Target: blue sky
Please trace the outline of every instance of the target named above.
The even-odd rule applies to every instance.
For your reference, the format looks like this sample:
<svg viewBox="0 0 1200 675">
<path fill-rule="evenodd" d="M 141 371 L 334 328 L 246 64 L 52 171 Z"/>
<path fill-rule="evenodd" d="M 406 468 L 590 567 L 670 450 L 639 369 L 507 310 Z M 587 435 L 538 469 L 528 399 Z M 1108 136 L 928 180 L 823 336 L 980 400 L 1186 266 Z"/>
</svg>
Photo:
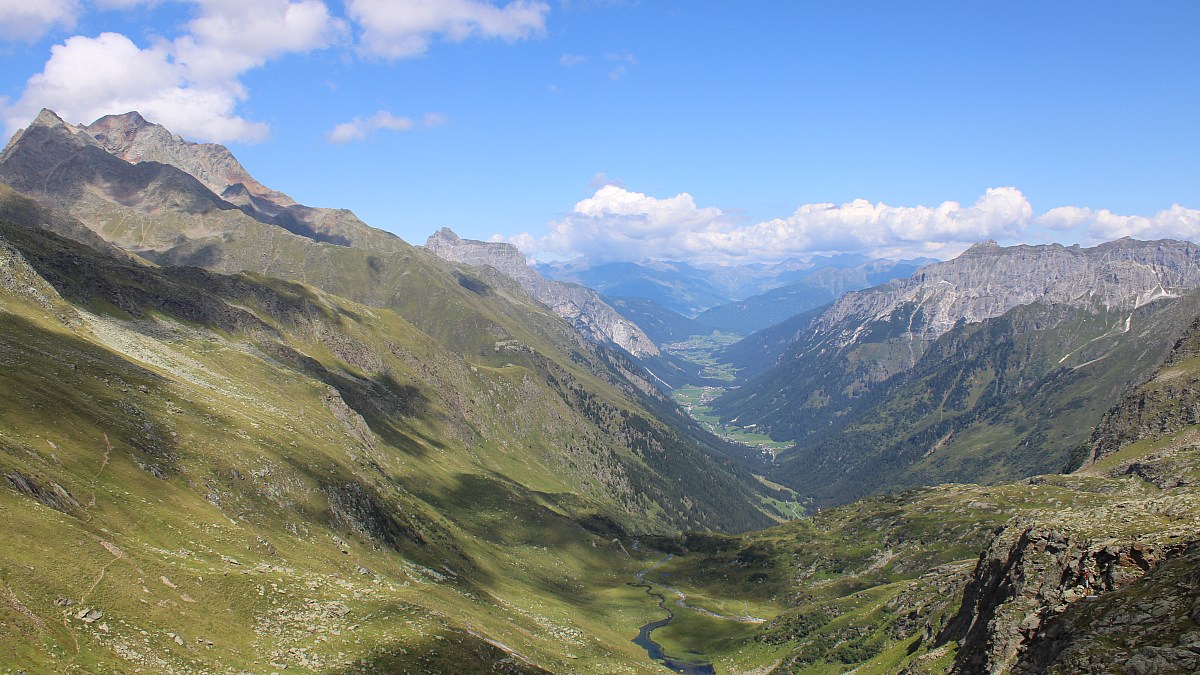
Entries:
<svg viewBox="0 0 1200 675">
<path fill-rule="evenodd" d="M 1200 238 L 1200 3 L 1190 0 L 1151 2 L 803 2 L 451 0 L 160 0 L 0 0 L 0 110 L 10 133 L 46 105 L 76 123 L 133 108 L 191 139 L 227 144 L 259 180 L 310 205 L 351 208 L 368 222 L 417 243 L 442 225 L 474 239 L 500 236 L 545 259 L 583 254 L 596 259 L 678 258 L 733 262 L 842 251 L 947 257 L 977 240 L 1086 243 L 1124 236 Z"/>
</svg>

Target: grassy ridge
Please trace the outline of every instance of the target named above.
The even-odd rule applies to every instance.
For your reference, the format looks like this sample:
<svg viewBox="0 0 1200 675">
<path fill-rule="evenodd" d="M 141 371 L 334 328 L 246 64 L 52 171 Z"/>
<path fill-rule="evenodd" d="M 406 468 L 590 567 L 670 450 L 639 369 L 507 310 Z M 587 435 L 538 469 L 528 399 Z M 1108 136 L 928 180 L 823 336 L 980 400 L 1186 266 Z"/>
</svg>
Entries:
<svg viewBox="0 0 1200 675">
<path fill-rule="evenodd" d="M 4 226 L 4 238 L 21 250 L 5 267 L 21 277 L 0 291 L 0 498 L 9 544 L 0 559 L 0 663 L 41 669 L 218 671 L 271 669 L 274 663 L 334 672 L 479 663 L 521 672 L 643 668 L 645 655 L 628 641 L 656 610 L 628 581 L 639 564 L 612 538 L 630 528 L 669 528 L 689 512 L 629 482 L 634 468 L 647 472 L 651 455 L 687 442 L 636 409 L 617 389 L 586 369 L 559 368 L 525 349 L 503 354 L 504 364 L 467 363 L 390 310 L 372 309 L 294 284 L 252 275 L 221 277 L 197 270 L 136 268 L 36 231 Z"/>
</svg>

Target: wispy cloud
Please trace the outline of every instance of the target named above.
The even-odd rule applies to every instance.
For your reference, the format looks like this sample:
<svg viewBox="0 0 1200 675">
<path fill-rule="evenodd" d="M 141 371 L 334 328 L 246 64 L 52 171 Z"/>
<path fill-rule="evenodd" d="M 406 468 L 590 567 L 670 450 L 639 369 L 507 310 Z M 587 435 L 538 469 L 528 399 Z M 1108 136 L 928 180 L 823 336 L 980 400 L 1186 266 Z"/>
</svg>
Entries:
<svg viewBox="0 0 1200 675">
<path fill-rule="evenodd" d="M 352 121 L 336 125 L 329 133 L 327 137 L 330 142 L 340 144 L 364 140 L 373 132 L 382 131 L 404 132 L 419 128 L 429 129 L 447 123 L 448 118 L 440 113 L 426 113 L 419 124 L 409 117 L 396 116 L 387 111 L 380 111 L 368 117 L 357 117 Z"/>
<path fill-rule="evenodd" d="M 616 81 L 622 79 L 628 72 L 631 67 L 637 64 L 637 59 L 633 54 L 626 52 L 622 53 L 609 53 L 605 55 L 605 60 L 619 64 L 607 72 L 609 80 Z"/>
<path fill-rule="evenodd" d="M 72 29 L 75 25 L 77 16 L 82 12 L 77 0 L 1 0 L 0 5 L 0 37 L 6 40 L 35 41 L 54 28 Z"/>
<path fill-rule="evenodd" d="M 406 58 L 425 54 L 434 38 L 439 37 L 451 42 L 460 42 L 471 37 L 492 38 L 513 41 L 544 33 L 549 4 L 533 0 L 514 0 L 501 6 L 478 0 L 346 0 L 346 13 L 361 29 L 360 47 L 368 54 L 390 59 Z"/>
</svg>

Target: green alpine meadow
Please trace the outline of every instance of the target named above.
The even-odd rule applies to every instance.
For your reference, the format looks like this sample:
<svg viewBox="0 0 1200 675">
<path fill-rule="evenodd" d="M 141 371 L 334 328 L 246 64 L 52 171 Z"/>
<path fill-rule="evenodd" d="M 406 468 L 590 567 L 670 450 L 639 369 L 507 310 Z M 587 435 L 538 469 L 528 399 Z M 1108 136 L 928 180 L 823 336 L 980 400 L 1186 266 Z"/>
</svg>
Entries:
<svg viewBox="0 0 1200 675">
<path fill-rule="evenodd" d="M 674 265 L 531 265 L 513 243 L 471 240 L 444 228 L 419 247 L 366 224 L 349 210 L 309 207 L 257 181 L 223 145 L 190 142 L 132 111 L 74 125 L 47 108 L 14 135 L 0 162 L 0 673 L 859 673 L 1183 673 L 1200 671 L 1200 246 L 1186 241 L 1119 239 L 1091 246 L 977 244 L 951 260 L 835 258 L 721 269 Z"/>
</svg>

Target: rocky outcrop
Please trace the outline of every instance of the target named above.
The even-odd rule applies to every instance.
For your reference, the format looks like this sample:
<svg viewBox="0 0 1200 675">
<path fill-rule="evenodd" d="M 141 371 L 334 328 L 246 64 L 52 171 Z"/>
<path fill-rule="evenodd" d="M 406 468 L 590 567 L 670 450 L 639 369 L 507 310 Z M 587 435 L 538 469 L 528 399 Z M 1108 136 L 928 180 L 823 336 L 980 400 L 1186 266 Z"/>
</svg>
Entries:
<svg viewBox="0 0 1200 675">
<path fill-rule="evenodd" d="M 44 505 L 55 510 L 70 514 L 83 508 L 77 499 L 68 491 L 64 487 L 53 481 L 46 481 L 48 486 L 42 484 L 36 479 L 20 472 L 6 473 L 4 477 L 15 491 L 30 497 Z"/>
<path fill-rule="evenodd" d="M 1039 302 L 1088 309 L 1131 310 L 1159 298 L 1170 297 L 1200 286 L 1200 245 L 1173 240 L 1138 241 L 1127 238 L 1090 248 L 1055 245 L 1001 247 L 993 241 L 977 244 L 955 259 L 923 267 L 909 279 L 891 282 L 873 289 L 850 293 L 835 302 L 814 325 L 814 331 L 837 331 L 839 345 L 851 344 L 862 335 L 863 327 L 873 321 L 888 321 L 907 306 L 908 330 L 915 339 L 932 340 L 949 331 L 958 321 L 973 323 L 1002 315 L 1017 306 Z"/>
<path fill-rule="evenodd" d="M 1191 491 L 1177 490 L 1150 497 L 1119 500 L 1102 507 L 1042 511 L 1018 518 L 999 530 L 981 556 L 965 589 L 960 610 L 937 637 L 938 643 L 959 642 L 955 673 L 1062 672 L 1097 672 L 1090 668 L 1064 670 L 1055 665 L 1070 643 L 1108 642 L 1104 635 L 1122 631 L 1154 632 L 1156 623 L 1170 612 L 1187 614 L 1200 599 L 1196 583 L 1164 593 L 1140 594 L 1131 589 L 1165 565 L 1186 555 L 1194 557 L 1200 546 L 1200 531 L 1195 524 L 1200 516 L 1200 499 Z M 1185 670 L 1125 668 L 1125 672 L 1191 672 Z M 1096 614 L 1091 606 L 1100 601 L 1108 604 L 1112 611 Z M 1036 478 L 1030 483 L 1035 488 L 1054 489 Z M 1188 455 L 1193 468 L 1198 456 L 1193 452 Z M 1117 650 L 1128 660 L 1132 652 Z"/>
<path fill-rule="evenodd" d="M 382 253 L 402 252 L 410 248 L 398 236 L 368 227 L 349 210 L 316 208 L 297 204 L 292 198 L 259 184 L 222 145 L 191 143 L 133 112 L 103 118 L 88 126 L 69 125 L 51 111 L 44 109 L 27 128 L 17 133 L 0 156 L 0 180 L 50 206 L 62 208 L 104 238 L 122 248 L 154 255 L 205 238 L 229 238 L 232 234 L 254 228 L 259 223 L 276 226 L 308 240 Z"/>
<path fill-rule="evenodd" d="M 1176 433 L 1190 426 L 1200 424 L 1200 364 L 1195 360 L 1200 354 L 1200 319 L 1191 324 L 1184 336 L 1176 342 L 1168 358 L 1150 381 L 1125 395 L 1120 403 L 1107 412 L 1093 434 L 1083 461 L 1084 466 L 1090 465 L 1132 443 L 1145 439 L 1158 438 Z"/>
<path fill-rule="evenodd" d="M 1175 555 L 1123 590 L 1070 606 L 1063 614 L 1046 623 L 1011 670 L 1016 674 L 1037 674 L 1049 672 L 1086 673 L 1113 671 L 1136 675 L 1200 672 L 1200 546 L 1193 544 L 1183 554 Z"/>
<path fill-rule="evenodd" d="M 195 177 L 215 194 L 220 195 L 228 189 L 238 186 L 249 195 L 268 201 L 277 208 L 297 204 L 294 200 L 282 192 L 271 190 L 254 179 L 226 147 L 218 144 L 189 142 L 160 125 L 148 122 L 137 111 L 103 117 L 80 129 L 96 140 L 110 153 L 132 164 L 143 162 L 156 162 L 173 166 Z"/>
<path fill-rule="evenodd" d="M 659 350 L 641 328 L 621 315 L 604 301 L 596 292 L 581 286 L 546 280 L 526 263 L 525 256 L 512 244 L 462 239 L 448 228 L 443 228 L 428 238 L 425 247 L 443 259 L 475 267 L 490 267 L 516 281 L 531 297 L 549 308 L 572 324 L 579 332 L 596 342 L 615 344 L 638 358 L 659 355 Z"/>
</svg>

